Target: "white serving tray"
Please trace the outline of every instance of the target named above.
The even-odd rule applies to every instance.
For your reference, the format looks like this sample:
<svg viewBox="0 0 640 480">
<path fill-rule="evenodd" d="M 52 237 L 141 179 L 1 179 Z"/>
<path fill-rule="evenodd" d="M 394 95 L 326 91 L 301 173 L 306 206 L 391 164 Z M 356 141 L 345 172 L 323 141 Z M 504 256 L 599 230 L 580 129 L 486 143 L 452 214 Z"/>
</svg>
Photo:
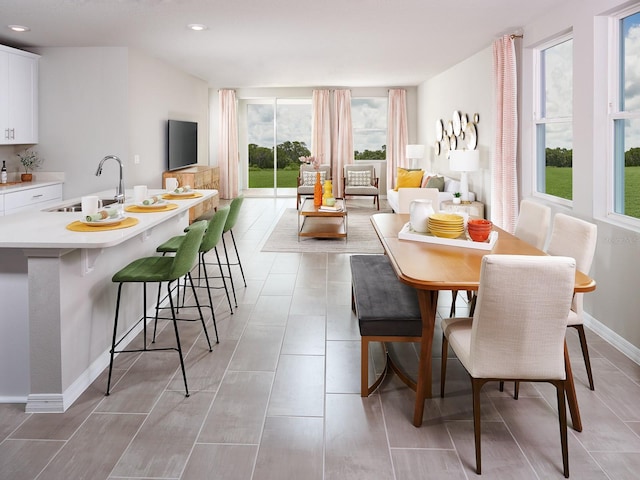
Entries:
<svg viewBox="0 0 640 480">
<path fill-rule="evenodd" d="M 492 250 L 498 238 L 498 232 L 494 231 L 491 232 L 489 238 L 484 242 L 476 242 L 467 237 L 467 238 L 460 237 L 452 239 L 439 237 L 435 236 L 430 233 L 419 233 L 412 230 L 409 223 L 406 223 L 398 235 L 399 239 L 446 245 L 485 250 Z M 465 236 L 467 235 L 465 231 Z"/>
</svg>

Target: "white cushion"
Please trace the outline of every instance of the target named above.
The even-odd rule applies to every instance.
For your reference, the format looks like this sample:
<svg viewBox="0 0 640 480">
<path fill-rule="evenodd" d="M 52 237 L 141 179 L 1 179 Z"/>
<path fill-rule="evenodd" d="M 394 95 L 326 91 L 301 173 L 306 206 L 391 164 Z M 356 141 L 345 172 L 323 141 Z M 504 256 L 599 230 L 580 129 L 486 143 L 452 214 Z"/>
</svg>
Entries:
<svg viewBox="0 0 640 480">
<path fill-rule="evenodd" d="M 350 170 L 346 173 L 348 174 L 347 181 L 347 186 L 371 186 L 371 172 L 368 170 L 364 171 L 358 171 Z"/>
<path fill-rule="evenodd" d="M 303 186 L 314 186 L 316 182 L 316 178 L 317 176 L 315 171 L 303 171 Z M 326 173 L 325 171 L 320 171 L 321 183 L 324 183 L 325 179 Z"/>
</svg>

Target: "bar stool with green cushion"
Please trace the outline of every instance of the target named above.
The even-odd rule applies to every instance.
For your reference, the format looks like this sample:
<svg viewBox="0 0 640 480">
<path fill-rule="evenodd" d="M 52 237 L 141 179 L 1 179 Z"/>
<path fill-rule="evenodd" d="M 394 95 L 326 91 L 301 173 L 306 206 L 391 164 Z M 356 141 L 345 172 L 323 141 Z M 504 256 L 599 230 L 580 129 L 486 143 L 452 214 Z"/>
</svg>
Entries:
<svg viewBox="0 0 640 480">
<path fill-rule="evenodd" d="M 198 266 L 203 269 L 205 284 L 209 300 L 209 306 L 211 310 L 216 337 L 216 343 L 219 343 L 218 335 L 213 303 L 210 289 L 209 278 L 207 273 L 205 255 L 212 250 L 214 250 L 222 279 L 223 285 L 232 314 L 233 312 L 229 292 L 224 277 L 221 261 L 216 248 L 222 236 L 223 230 L 230 211 L 230 207 L 226 206 L 218 209 L 207 223 L 207 227 L 199 248 L 199 255 Z M 186 238 L 186 235 L 179 235 L 172 238 L 157 247 L 156 251 L 164 254 L 177 252 L 180 247 Z M 185 230 L 189 231 L 192 227 L 190 226 Z M 200 274 L 197 279 L 200 280 Z"/>
<path fill-rule="evenodd" d="M 238 307 L 236 295 L 232 275 L 231 266 L 238 265 L 240 269 L 245 287 L 246 287 L 246 281 L 235 240 L 232 230 L 238 219 L 240 209 L 244 200 L 244 196 L 239 196 L 232 200 L 229 206 L 230 209 L 229 214 L 224 227 L 222 239 L 228 273 L 228 277 L 230 278 L 232 290 L 236 307 Z M 230 233 L 235 251 L 237 261 L 231 262 L 229 258 L 224 235 L 227 231 Z M 216 212 L 207 212 L 199 217 L 195 221 L 205 220 L 209 220 Z"/>
<path fill-rule="evenodd" d="M 234 284 L 232 275 L 231 266 L 238 265 L 243 279 L 244 286 L 246 287 L 246 281 L 234 236 L 232 228 L 236 225 L 239 215 L 240 209 L 244 200 L 244 196 L 239 196 L 231 201 L 230 208 L 230 212 L 225 225 L 222 238 L 224 252 L 227 263 L 229 277 L 231 281 L 232 290 L 236 307 L 238 306 L 236 296 Z M 237 261 L 233 262 L 230 260 L 226 245 L 224 234 L 228 232 L 230 233 Z"/>
<path fill-rule="evenodd" d="M 168 257 L 163 256 L 145 257 L 135 260 L 116 273 L 112 278 L 113 282 L 119 283 L 118 290 L 112 342 L 107 390 L 106 395 L 110 395 L 111 378 L 115 353 L 172 350 L 178 351 L 185 386 L 186 396 L 189 396 L 183 356 L 181 347 L 176 315 L 171 294 L 171 283 L 186 275 L 190 281 L 203 328 L 211 351 L 211 346 L 201 309 L 198 302 L 190 271 L 196 260 L 198 252 L 206 227 L 206 222 L 199 222 L 191 225 L 189 230 L 175 255 Z M 146 283 L 158 283 L 159 290 L 163 282 L 167 282 L 167 289 L 176 339 L 176 347 L 152 348 L 147 347 L 146 316 Z M 128 331 L 119 341 L 117 335 L 120 303 L 122 287 L 125 283 L 143 283 L 143 316 L 139 321 L 143 321 L 144 337 L 144 347 L 137 349 L 125 349 L 116 351 L 116 348 L 132 330 Z"/>
</svg>

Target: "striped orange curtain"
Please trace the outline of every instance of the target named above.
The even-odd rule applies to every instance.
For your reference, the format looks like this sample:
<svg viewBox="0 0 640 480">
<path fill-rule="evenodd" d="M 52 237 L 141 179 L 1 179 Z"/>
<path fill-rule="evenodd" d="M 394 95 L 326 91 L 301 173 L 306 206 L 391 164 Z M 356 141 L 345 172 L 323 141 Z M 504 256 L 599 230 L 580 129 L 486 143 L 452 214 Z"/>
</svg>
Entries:
<svg viewBox="0 0 640 480">
<path fill-rule="evenodd" d="M 517 154 L 517 131 L 518 127 L 517 108 L 517 71 L 514 41 L 509 35 L 505 35 L 493 43 L 493 54 L 494 80 L 496 103 L 496 133 L 494 155 L 492 166 L 491 212 L 491 220 L 499 227 L 511 233 L 515 231 L 518 209 Z"/>
<path fill-rule="evenodd" d="M 219 134 L 218 161 L 220 172 L 220 197 L 224 199 L 231 199 L 238 196 L 238 180 L 239 158 L 238 143 L 237 110 L 236 96 L 234 90 L 219 90 Z"/>
<path fill-rule="evenodd" d="M 313 116 L 312 123 L 311 155 L 320 159 L 321 163 L 331 165 L 331 123 L 330 100 L 330 90 L 313 90 L 312 99 Z"/>
<path fill-rule="evenodd" d="M 343 197 L 342 185 L 343 171 L 345 165 L 354 163 L 354 159 L 351 108 L 351 90 L 335 90 L 333 99 L 334 107 L 333 112 L 334 116 L 332 137 L 333 141 L 332 150 L 332 173 L 334 192 L 334 196 L 339 197 Z"/>
<path fill-rule="evenodd" d="M 405 151 L 408 140 L 408 134 L 406 104 L 406 90 L 402 89 L 389 89 L 388 114 L 388 125 L 386 159 L 387 159 L 387 189 L 392 189 L 395 185 L 396 167 L 401 167 L 405 166 Z"/>
</svg>

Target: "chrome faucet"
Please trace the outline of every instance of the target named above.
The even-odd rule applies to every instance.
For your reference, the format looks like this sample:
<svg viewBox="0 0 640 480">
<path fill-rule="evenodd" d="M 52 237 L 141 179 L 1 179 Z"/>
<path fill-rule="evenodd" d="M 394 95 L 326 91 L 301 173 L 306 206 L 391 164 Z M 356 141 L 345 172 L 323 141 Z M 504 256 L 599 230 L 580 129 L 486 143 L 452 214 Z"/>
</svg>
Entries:
<svg viewBox="0 0 640 480">
<path fill-rule="evenodd" d="M 118 162 L 119 166 L 119 183 L 116 190 L 116 194 L 114 198 L 121 204 L 125 202 L 125 193 L 123 175 L 123 164 L 121 160 L 117 156 L 113 155 L 107 155 L 101 160 L 99 164 L 96 172 L 96 176 L 100 176 L 102 172 L 103 164 L 106 160 L 112 159 Z"/>
</svg>

